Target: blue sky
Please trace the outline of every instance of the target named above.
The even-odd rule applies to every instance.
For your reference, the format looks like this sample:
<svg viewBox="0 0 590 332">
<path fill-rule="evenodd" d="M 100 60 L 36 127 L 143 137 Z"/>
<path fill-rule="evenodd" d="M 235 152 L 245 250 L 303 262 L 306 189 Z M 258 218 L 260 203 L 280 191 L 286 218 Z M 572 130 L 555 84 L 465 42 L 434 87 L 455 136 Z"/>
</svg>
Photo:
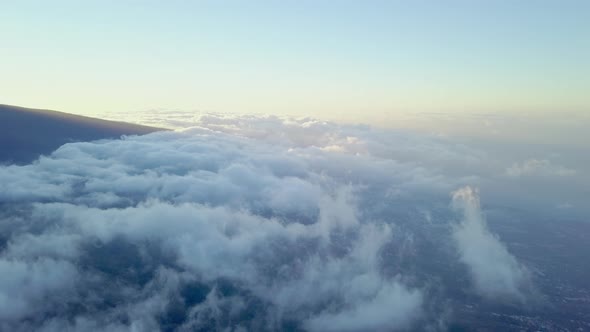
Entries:
<svg viewBox="0 0 590 332">
<path fill-rule="evenodd" d="M 0 103 L 57 109 L 73 113 L 94 114 L 109 111 L 138 111 L 157 108 L 224 112 L 305 115 L 335 119 L 355 118 L 368 121 L 395 119 L 399 114 L 423 112 L 468 113 L 529 113 L 588 112 L 590 107 L 587 91 L 590 86 L 590 2 L 584 1 L 215 1 L 24 1 L 0 3 L 0 38 L 3 42 L 0 57 Z"/>
</svg>

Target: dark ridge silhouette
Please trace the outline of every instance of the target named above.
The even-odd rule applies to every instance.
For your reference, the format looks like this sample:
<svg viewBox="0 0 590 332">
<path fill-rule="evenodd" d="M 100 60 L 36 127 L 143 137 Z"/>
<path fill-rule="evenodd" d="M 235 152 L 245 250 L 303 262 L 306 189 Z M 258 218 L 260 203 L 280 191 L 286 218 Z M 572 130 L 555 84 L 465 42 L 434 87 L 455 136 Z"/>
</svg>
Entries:
<svg viewBox="0 0 590 332">
<path fill-rule="evenodd" d="M 141 135 L 166 129 L 139 125 L 122 122 L 110 121 L 48 110 L 33 109 L 0 104 L 0 164 L 25 164 L 36 160 L 39 156 L 49 154 L 65 143 L 96 140 L 110 138 L 119 138 L 123 135 Z"/>
</svg>

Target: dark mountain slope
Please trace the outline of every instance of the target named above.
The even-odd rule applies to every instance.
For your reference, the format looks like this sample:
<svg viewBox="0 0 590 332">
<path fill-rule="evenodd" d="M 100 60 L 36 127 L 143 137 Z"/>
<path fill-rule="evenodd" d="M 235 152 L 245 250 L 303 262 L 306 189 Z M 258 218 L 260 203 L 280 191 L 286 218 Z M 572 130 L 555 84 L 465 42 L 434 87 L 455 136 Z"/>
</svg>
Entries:
<svg viewBox="0 0 590 332">
<path fill-rule="evenodd" d="M 104 120 L 54 111 L 33 109 L 0 104 L 0 164 L 13 163 L 22 164 L 31 162 L 41 155 L 48 154 L 67 142 L 89 141 L 108 138 L 118 138 L 123 135 L 139 135 L 146 134 L 164 129 L 119 122 Z"/>
</svg>

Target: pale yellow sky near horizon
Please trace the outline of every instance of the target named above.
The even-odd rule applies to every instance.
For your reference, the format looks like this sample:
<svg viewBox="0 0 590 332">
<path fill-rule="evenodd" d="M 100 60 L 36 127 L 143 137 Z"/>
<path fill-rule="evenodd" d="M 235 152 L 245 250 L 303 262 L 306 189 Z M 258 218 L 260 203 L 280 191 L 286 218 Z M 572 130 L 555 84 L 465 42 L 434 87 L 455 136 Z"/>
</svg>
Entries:
<svg viewBox="0 0 590 332">
<path fill-rule="evenodd" d="M 590 113 L 590 19 L 590 2 L 571 0 L 557 1 L 479 2 L 456 0 L 450 5 L 435 1 L 413 2 L 380 1 L 354 2 L 340 1 L 252 2 L 230 1 L 223 5 L 214 1 L 185 2 L 181 1 L 83 1 L 60 0 L 49 2 L 23 0 L 3 4 L 0 13 L 0 38 L 3 42 L 0 58 L 0 103 L 93 116 L 107 112 L 140 113 L 152 109 L 189 110 L 224 113 L 249 114 L 256 113 L 312 117 L 343 122 L 360 122 L 380 126 L 422 126 L 421 113 L 437 113 L 468 117 L 477 114 L 553 119 L 570 113 L 581 119 Z"/>
</svg>

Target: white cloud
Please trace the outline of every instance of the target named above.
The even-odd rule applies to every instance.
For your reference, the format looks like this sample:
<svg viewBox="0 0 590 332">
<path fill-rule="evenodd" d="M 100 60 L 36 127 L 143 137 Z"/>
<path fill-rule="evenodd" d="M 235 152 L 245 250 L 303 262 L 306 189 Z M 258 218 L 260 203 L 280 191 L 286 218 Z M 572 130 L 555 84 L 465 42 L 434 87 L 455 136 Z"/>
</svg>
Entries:
<svg viewBox="0 0 590 332">
<path fill-rule="evenodd" d="M 413 292 L 394 284 L 381 289 L 369 299 L 359 303 L 355 303 L 351 309 L 336 313 L 325 313 L 313 318 L 306 323 L 306 327 L 311 331 L 390 331 L 394 329 L 403 329 L 408 327 L 408 323 L 415 319 L 421 302 L 421 297 L 419 293 Z"/>
<path fill-rule="evenodd" d="M 82 329 L 119 328 L 122 324 L 142 330 L 154 328 L 186 283 L 200 283 L 214 290 L 219 280 L 230 280 L 241 292 L 248 293 L 272 307 L 259 318 L 274 326 L 284 319 L 314 315 L 331 306 L 343 307 L 315 317 L 324 322 L 340 319 L 341 313 L 353 310 L 360 320 L 381 302 L 391 306 L 391 315 L 383 322 L 407 325 L 419 314 L 421 302 L 420 291 L 382 274 L 379 261 L 380 248 L 392 239 L 389 225 L 359 221 L 354 185 L 333 177 L 311 163 L 326 153 L 307 145 L 305 136 L 292 136 L 287 147 L 219 133 L 192 129 L 182 132 L 168 132 L 120 140 L 69 144 L 31 165 L 3 167 L 0 172 L 7 190 L 2 192 L 3 201 L 33 203 L 31 213 L 24 224 L 6 234 L 10 239 L 2 253 L 8 275 L 15 269 L 35 275 L 51 262 L 60 282 L 34 281 L 30 296 L 4 311 L 5 327 L 14 330 L 22 317 L 47 317 L 29 327 L 37 329 Z M 206 301 L 184 308 L 189 315 L 183 324 L 198 324 L 200 312 L 215 310 L 213 303 L 245 301 L 243 293 L 228 297 L 210 290 Z M 87 308 L 75 316 L 74 324 L 60 316 L 70 314 L 65 307 L 54 311 L 42 297 L 51 297 L 67 306 L 83 306 Z M 8 286 L 0 289 L 0 294 L 7 299 L 27 285 L 26 276 L 20 272 Z M 101 310 L 102 303 L 121 295 L 101 292 L 96 286 L 106 282 L 124 296 L 115 307 Z M 171 267 L 168 278 L 178 279 L 170 290 L 158 281 L 160 265 Z M 217 323 L 227 327 L 227 312 L 219 308 Z M 67 299 L 56 295 L 65 287 L 70 287 Z M 98 302 L 94 305 L 85 304 L 87 295 Z M 148 283 L 141 286 L 142 273 L 147 273 Z M 158 258 L 149 250 L 154 250 L 167 259 Z M 127 316 L 127 324 L 116 317 Z M 351 144 L 356 144 L 353 139 L 344 139 Z M 250 309 L 233 307 L 233 311 Z M 35 298 L 41 307 L 33 306 Z"/>
<path fill-rule="evenodd" d="M 55 309 L 55 306 L 63 306 L 62 300 L 67 299 L 70 294 L 70 290 L 77 280 L 77 272 L 75 267 L 71 262 L 42 258 L 37 260 L 25 262 L 20 260 L 8 259 L 0 259 L 0 273 L 2 277 L 0 281 L 0 325 L 4 331 L 3 322 L 16 321 L 26 319 L 34 319 L 36 314 Z"/>
<path fill-rule="evenodd" d="M 508 251 L 500 241 L 498 237 L 490 232 L 482 215 L 478 191 L 470 187 L 465 187 L 453 192 L 453 207 L 463 212 L 463 219 L 459 224 L 454 226 L 453 236 L 460 252 L 461 261 L 468 266 L 478 291 L 484 296 L 492 298 L 508 296 L 524 299 L 523 287 L 528 286 L 528 272 Z"/>
<path fill-rule="evenodd" d="M 476 192 L 465 188 L 454 193 L 454 202 L 466 216 L 450 235 L 438 227 L 449 218 L 440 209 L 448 205 L 448 192 L 465 184 L 478 185 L 520 207 L 524 199 L 512 193 L 519 179 L 503 177 L 505 163 L 493 161 L 487 152 L 441 138 L 360 126 L 346 126 L 310 119 L 287 119 L 271 117 L 228 116 L 175 117 L 174 123 L 190 128 L 116 140 L 67 144 L 30 165 L 0 167 L 0 249 L 0 266 L 9 277 L 0 284 L 1 330 L 153 330 L 164 324 L 176 324 L 181 330 L 212 329 L 280 330 L 286 323 L 311 330 L 386 330 L 410 328 L 429 319 L 434 303 L 425 288 L 444 288 L 435 271 L 419 271 L 431 255 L 416 256 L 424 234 L 445 244 L 455 240 L 461 252 L 461 260 L 469 266 L 476 288 L 486 297 L 522 296 L 527 272 L 485 226 Z M 576 189 L 558 199 L 579 207 Z M 555 202 L 553 192 L 540 192 L 539 197 Z M 456 260 L 442 251 L 437 258 Z M 23 293 L 11 306 L 7 301 Z"/>
</svg>

